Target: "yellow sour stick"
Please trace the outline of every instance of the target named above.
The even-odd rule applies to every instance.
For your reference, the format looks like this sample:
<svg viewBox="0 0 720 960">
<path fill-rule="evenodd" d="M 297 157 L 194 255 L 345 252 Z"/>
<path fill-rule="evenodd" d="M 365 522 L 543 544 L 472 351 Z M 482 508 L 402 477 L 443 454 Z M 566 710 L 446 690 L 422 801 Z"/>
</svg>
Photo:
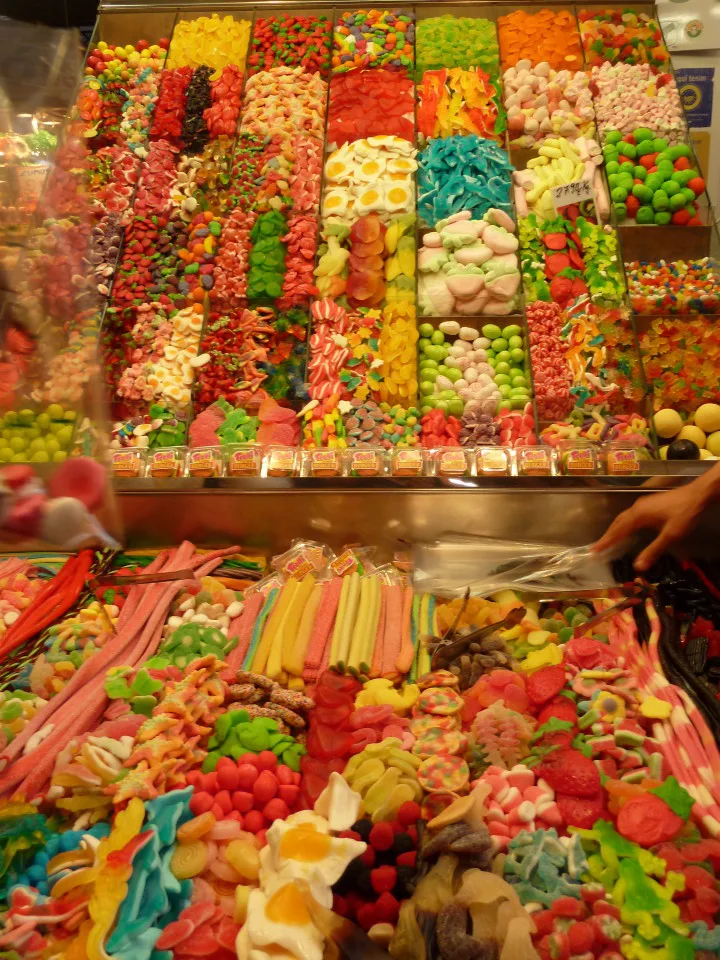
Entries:
<svg viewBox="0 0 720 960">
<path fill-rule="evenodd" d="M 361 580 L 359 573 L 355 572 L 350 575 L 350 583 L 346 608 L 342 623 L 338 646 L 337 664 L 343 669 L 348 659 L 351 642 L 351 637 L 357 616 L 360 596 Z"/>
<path fill-rule="evenodd" d="M 350 588 L 351 577 L 344 577 L 342 584 L 337 613 L 335 620 L 331 645 L 331 652 L 329 662 L 331 666 L 337 663 L 338 651 L 342 626 L 347 605 L 347 600 Z"/>
<path fill-rule="evenodd" d="M 360 597 L 347 658 L 347 668 L 352 671 L 359 671 L 360 659 L 364 648 L 365 636 L 369 617 L 371 613 L 372 600 L 371 593 L 371 577 L 366 577 L 361 580 L 360 591 Z"/>
<path fill-rule="evenodd" d="M 372 665 L 374 654 L 374 649 L 381 609 L 381 584 L 379 578 L 373 575 L 370 579 L 372 584 L 372 603 L 371 612 L 368 624 L 363 651 L 360 661 L 360 668 L 363 673 L 369 673 Z"/>
<path fill-rule="evenodd" d="M 299 585 L 297 580 L 292 578 L 286 582 L 269 618 L 266 624 L 252 664 L 252 671 L 257 673 L 264 674 L 271 649 L 280 624 L 283 620 L 289 604 Z"/>
<path fill-rule="evenodd" d="M 310 574 L 300 581 L 289 603 L 278 629 L 268 656 L 266 674 L 270 679 L 279 680 L 280 675 L 283 671 L 283 655 L 287 645 L 293 647 L 302 614 L 315 582 L 314 575 Z"/>
<path fill-rule="evenodd" d="M 430 656 L 425 643 L 420 638 L 424 635 L 428 635 L 433 633 L 433 626 L 434 616 L 430 617 L 430 594 L 424 594 L 421 599 L 419 614 L 419 630 L 417 664 L 417 675 L 418 677 L 430 671 Z"/>
<path fill-rule="evenodd" d="M 317 610 L 323 593 L 324 585 L 320 583 L 315 583 L 311 593 L 303 610 L 296 637 L 293 645 L 288 647 L 287 634 L 284 643 L 282 661 L 283 668 L 290 674 L 297 676 L 302 676 L 306 651 L 309 643 Z"/>
</svg>

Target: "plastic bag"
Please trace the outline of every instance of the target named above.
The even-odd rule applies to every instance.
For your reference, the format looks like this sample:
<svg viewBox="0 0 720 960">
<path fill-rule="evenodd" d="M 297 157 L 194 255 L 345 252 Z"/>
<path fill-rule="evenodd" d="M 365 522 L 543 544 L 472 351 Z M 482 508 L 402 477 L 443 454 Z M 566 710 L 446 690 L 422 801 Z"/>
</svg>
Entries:
<svg viewBox="0 0 720 960">
<path fill-rule="evenodd" d="M 439 540 L 415 544 L 413 551 L 414 566 L 413 583 L 416 590 L 448 597 L 462 596 L 469 587 L 471 595 L 487 596 L 503 589 L 517 589 L 523 592 L 553 595 L 568 592 L 576 595 L 582 591 L 605 591 L 619 584 L 613 573 L 611 561 L 623 551 L 613 550 L 598 554 L 589 545 L 567 549 L 555 544 L 453 535 Z"/>
</svg>

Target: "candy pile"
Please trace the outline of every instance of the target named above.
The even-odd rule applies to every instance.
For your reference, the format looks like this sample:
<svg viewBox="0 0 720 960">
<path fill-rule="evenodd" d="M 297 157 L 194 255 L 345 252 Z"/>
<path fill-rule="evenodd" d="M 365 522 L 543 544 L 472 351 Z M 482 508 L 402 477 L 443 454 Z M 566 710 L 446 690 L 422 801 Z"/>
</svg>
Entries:
<svg viewBox="0 0 720 960">
<path fill-rule="evenodd" d="M 255 22 L 250 53 L 248 57 L 248 73 L 253 73 L 282 65 L 303 67 L 308 73 L 316 72 L 326 75 L 330 65 L 330 18 L 324 16 L 314 17 L 287 14 L 282 16 L 258 17 Z"/>
<path fill-rule="evenodd" d="M 546 62 L 534 63 L 526 59 L 505 70 L 503 77 L 504 104 L 507 111 L 507 121 L 511 147 L 532 147 L 535 142 L 544 140 L 551 133 L 570 139 L 578 137 L 595 137 L 594 115 L 588 77 L 583 71 L 572 72 L 566 69 L 555 70 Z"/>
<path fill-rule="evenodd" d="M 671 314 L 718 313 L 718 264 L 712 257 L 694 261 L 684 261 L 634 262 L 625 264 L 629 295 L 634 312 L 640 314 Z"/>
<path fill-rule="evenodd" d="M 690 315 L 686 318 L 675 318 L 671 317 L 654 319 L 648 329 L 641 331 L 639 338 L 643 367 L 652 395 L 654 409 L 669 407 L 690 413 L 707 400 L 718 397 L 720 386 L 716 363 L 720 350 L 720 346 L 714 326 L 699 316 Z"/>
<path fill-rule="evenodd" d="M 698 225 L 702 222 L 698 214 L 697 200 L 705 193 L 705 182 L 697 168 L 692 165 L 694 156 L 690 147 L 682 143 L 668 147 L 668 139 L 656 136 L 649 127 L 640 127 L 623 136 L 620 130 L 606 131 L 603 150 L 614 209 L 617 221 L 634 220 L 639 224 L 678 225 Z"/>
<path fill-rule="evenodd" d="M 620 62 L 613 65 L 606 61 L 600 66 L 593 66 L 590 73 L 598 131 L 603 139 L 607 130 L 618 130 L 623 134 L 630 133 L 637 127 L 648 128 L 654 137 L 666 138 L 670 144 L 681 143 L 686 137 L 686 127 L 678 90 L 673 76 L 668 73 L 655 74 L 649 64 L 635 64 Z"/>
<path fill-rule="evenodd" d="M 421 324 L 420 392 L 422 396 L 422 413 L 427 414 L 429 409 L 438 409 L 455 416 L 462 415 L 466 404 L 492 399 L 497 406 L 489 411 L 494 415 L 503 409 L 524 409 L 529 399 L 529 383 L 522 327 L 513 324 L 502 328 L 494 324 L 484 324 L 481 337 L 472 327 L 461 327 L 457 321 L 443 321 L 435 331 L 429 324 Z M 458 337 L 448 346 L 445 335 Z"/>
<path fill-rule="evenodd" d="M 446 68 L 479 68 L 492 77 L 499 73 L 499 51 L 495 23 L 481 18 L 457 17 L 448 14 L 438 17 L 430 17 L 419 21 L 417 25 L 416 52 L 417 75 L 421 78 L 426 71 L 442 70 Z"/>
<path fill-rule="evenodd" d="M 636 625 L 630 610 L 595 618 L 611 601 L 534 600 L 511 590 L 449 601 L 412 590 L 391 563 L 375 569 L 372 548 L 347 548 L 338 556 L 320 542 L 300 541 L 266 563 L 270 574 L 258 582 L 242 579 L 248 566 L 236 549 L 196 553 L 191 543 L 147 559 L 149 571 L 167 579 L 127 585 L 120 596 L 87 599 L 52 625 L 29 671 L 11 672 L 0 706 L 0 734 L 7 765 L 1 774 L 3 946 L 27 957 L 58 948 L 85 954 L 96 941 L 109 955 L 130 950 L 128 930 L 144 929 L 131 948 L 143 960 L 165 950 L 177 958 L 275 952 L 319 956 L 333 936 L 369 956 L 418 957 L 425 948 L 445 960 L 462 955 L 610 957 L 623 951 L 691 956 L 716 951 L 720 861 L 718 789 L 713 773 L 720 761 L 708 722 L 717 718 L 704 698 L 703 711 L 661 670 L 673 629 L 648 600 Z M 0 571 L 1 588 L 26 598 L 15 623 L 32 613 L 38 577 L 14 559 Z"/>
<path fill-rule="evenodd" d="M 518 213 L 522 218 L 532 212 L 545 219 L 556 215 L 556 206 L 551 192 L 552 188 L 576 182 L 585 177 L 591 182 L 595 209 L 590 215 L 605 220 L 609 214 L 609 205 L 599 168 L 602 161 L 600 148 L 595 141 L 578 138 L 572 142 L 565 138 L 545 138 L 538 150 L 538 156 L 529 160 L 526 169 L 512 174 L 515 183 L 514 198 Z M 579 204 L 573 204 L 573 195 L 569 192 L 567 202 L 571 210 L 579 211 Z"/>
<path fill-rule="evenodd" d="M 494 206 L 507 214 L 511 214 L 509 174 L 512 170 L 507 154 L 493 141 L 471 134 L 431 140 L 421 156 L 418 177 L 418 212 L 427 224 L 433 224 L 456 213 L 468 210 L 480 218 Z"/>
<path fill-rule="evenodd" d="M 505 126 L 505 120 L 501 105 L 499 87 L 479 68 L 472 70 L 453 68 L 426 72 L 418 89 L 417 127 L 421 143 L 432 137 L 445 137 L 458 134 L 473 133 L 502 143 Z"/>
<path fill-rule="evenodd" d="M 249 20 L 237 20 L 231 15 L 221 17 L 214 13 L 209 16 L 201 16 L 193 20 L 180 19 L 173 30 L 172 45 L 168 55 L 167 67 L 171 69 L 188 66 L 194 69 L 206 66 L 213 72 L 223 69 L 231 64 L 244 69 L 249 40 L 251 24 Z"/>
<path fill-rule="evenodd" d="M 533 14 L 518 10 L 498 18 L 498 32 L 502 65 L 504 69 L 516 66 L 519 61 L 529 60 L 531 65 L 546 62 L 556 70 L 578 71 L 583 65 L 582 49 L 574 15 L 568 10 L 553 11 L 545 9 Z"/>
<path fill-rule="evenodd" d="M 336 20 L 334 30 L 332 60 L 332 70 L 334 74 L 342 73 L 370 66 L 388 66 L 409 71 L 412 69 L 415 34 L 414 18 L 399 11 L 361 10 L 341 14 Z"/>
<path fill-rule="evenodd" d="M 658 20 L 646 12 L 627 9 L 607 9 L 598 11 L 585 9 L 579 12 L 580 29 L 586 63 L 590 66 L 600 65 L 604 62 L 647 63 L 658 73 L 669 64 L 669 54 L 663 40 L 662 32 Z"/>
<path fill-rule="evenodd" d="M 332 150 L 346 143 L 374 136 L 393 136 L 412 142 L 414 138 L 414 103 L 412 82 L 404 73 L 388 69 L 373 69 L 352 72 L 334 77 L 330 85 L 330 99 L 328 113 L 327 144 Z"/>
</svg>

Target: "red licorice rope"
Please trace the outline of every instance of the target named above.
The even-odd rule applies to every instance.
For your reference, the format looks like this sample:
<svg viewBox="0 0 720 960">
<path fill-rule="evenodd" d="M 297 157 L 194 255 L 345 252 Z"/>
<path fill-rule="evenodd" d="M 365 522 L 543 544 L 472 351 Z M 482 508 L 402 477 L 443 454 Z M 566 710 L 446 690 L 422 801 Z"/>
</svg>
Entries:
<svg viewBox="0 0 720 960">
<path fill-rule="evenodd" d="M 37 594 L 35 599 L 8 630 L 0 644 L 0 659 L 5 658 L 27 640 L 35 636 L 65 614 L 77 600 L 83 588 L 93 560 L 93 550 L 84 550 L 67 560 L 61 571 Z"/>
</svg>

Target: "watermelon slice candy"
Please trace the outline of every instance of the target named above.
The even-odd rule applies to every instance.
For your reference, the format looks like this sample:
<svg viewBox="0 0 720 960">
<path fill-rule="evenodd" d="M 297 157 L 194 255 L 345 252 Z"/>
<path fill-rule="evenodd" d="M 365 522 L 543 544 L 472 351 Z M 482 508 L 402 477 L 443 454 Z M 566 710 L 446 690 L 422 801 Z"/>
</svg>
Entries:
<svg viewBox="0 0 720 960">
<path fill-rule="evenodd" d="M 565 249 L 567 245 L 567 238 L 565 234 L 561 233 L 552 233 L 545 235 L 543 239 L 545 244 L 548 249 L 557 251 Z"/>
</svg>

